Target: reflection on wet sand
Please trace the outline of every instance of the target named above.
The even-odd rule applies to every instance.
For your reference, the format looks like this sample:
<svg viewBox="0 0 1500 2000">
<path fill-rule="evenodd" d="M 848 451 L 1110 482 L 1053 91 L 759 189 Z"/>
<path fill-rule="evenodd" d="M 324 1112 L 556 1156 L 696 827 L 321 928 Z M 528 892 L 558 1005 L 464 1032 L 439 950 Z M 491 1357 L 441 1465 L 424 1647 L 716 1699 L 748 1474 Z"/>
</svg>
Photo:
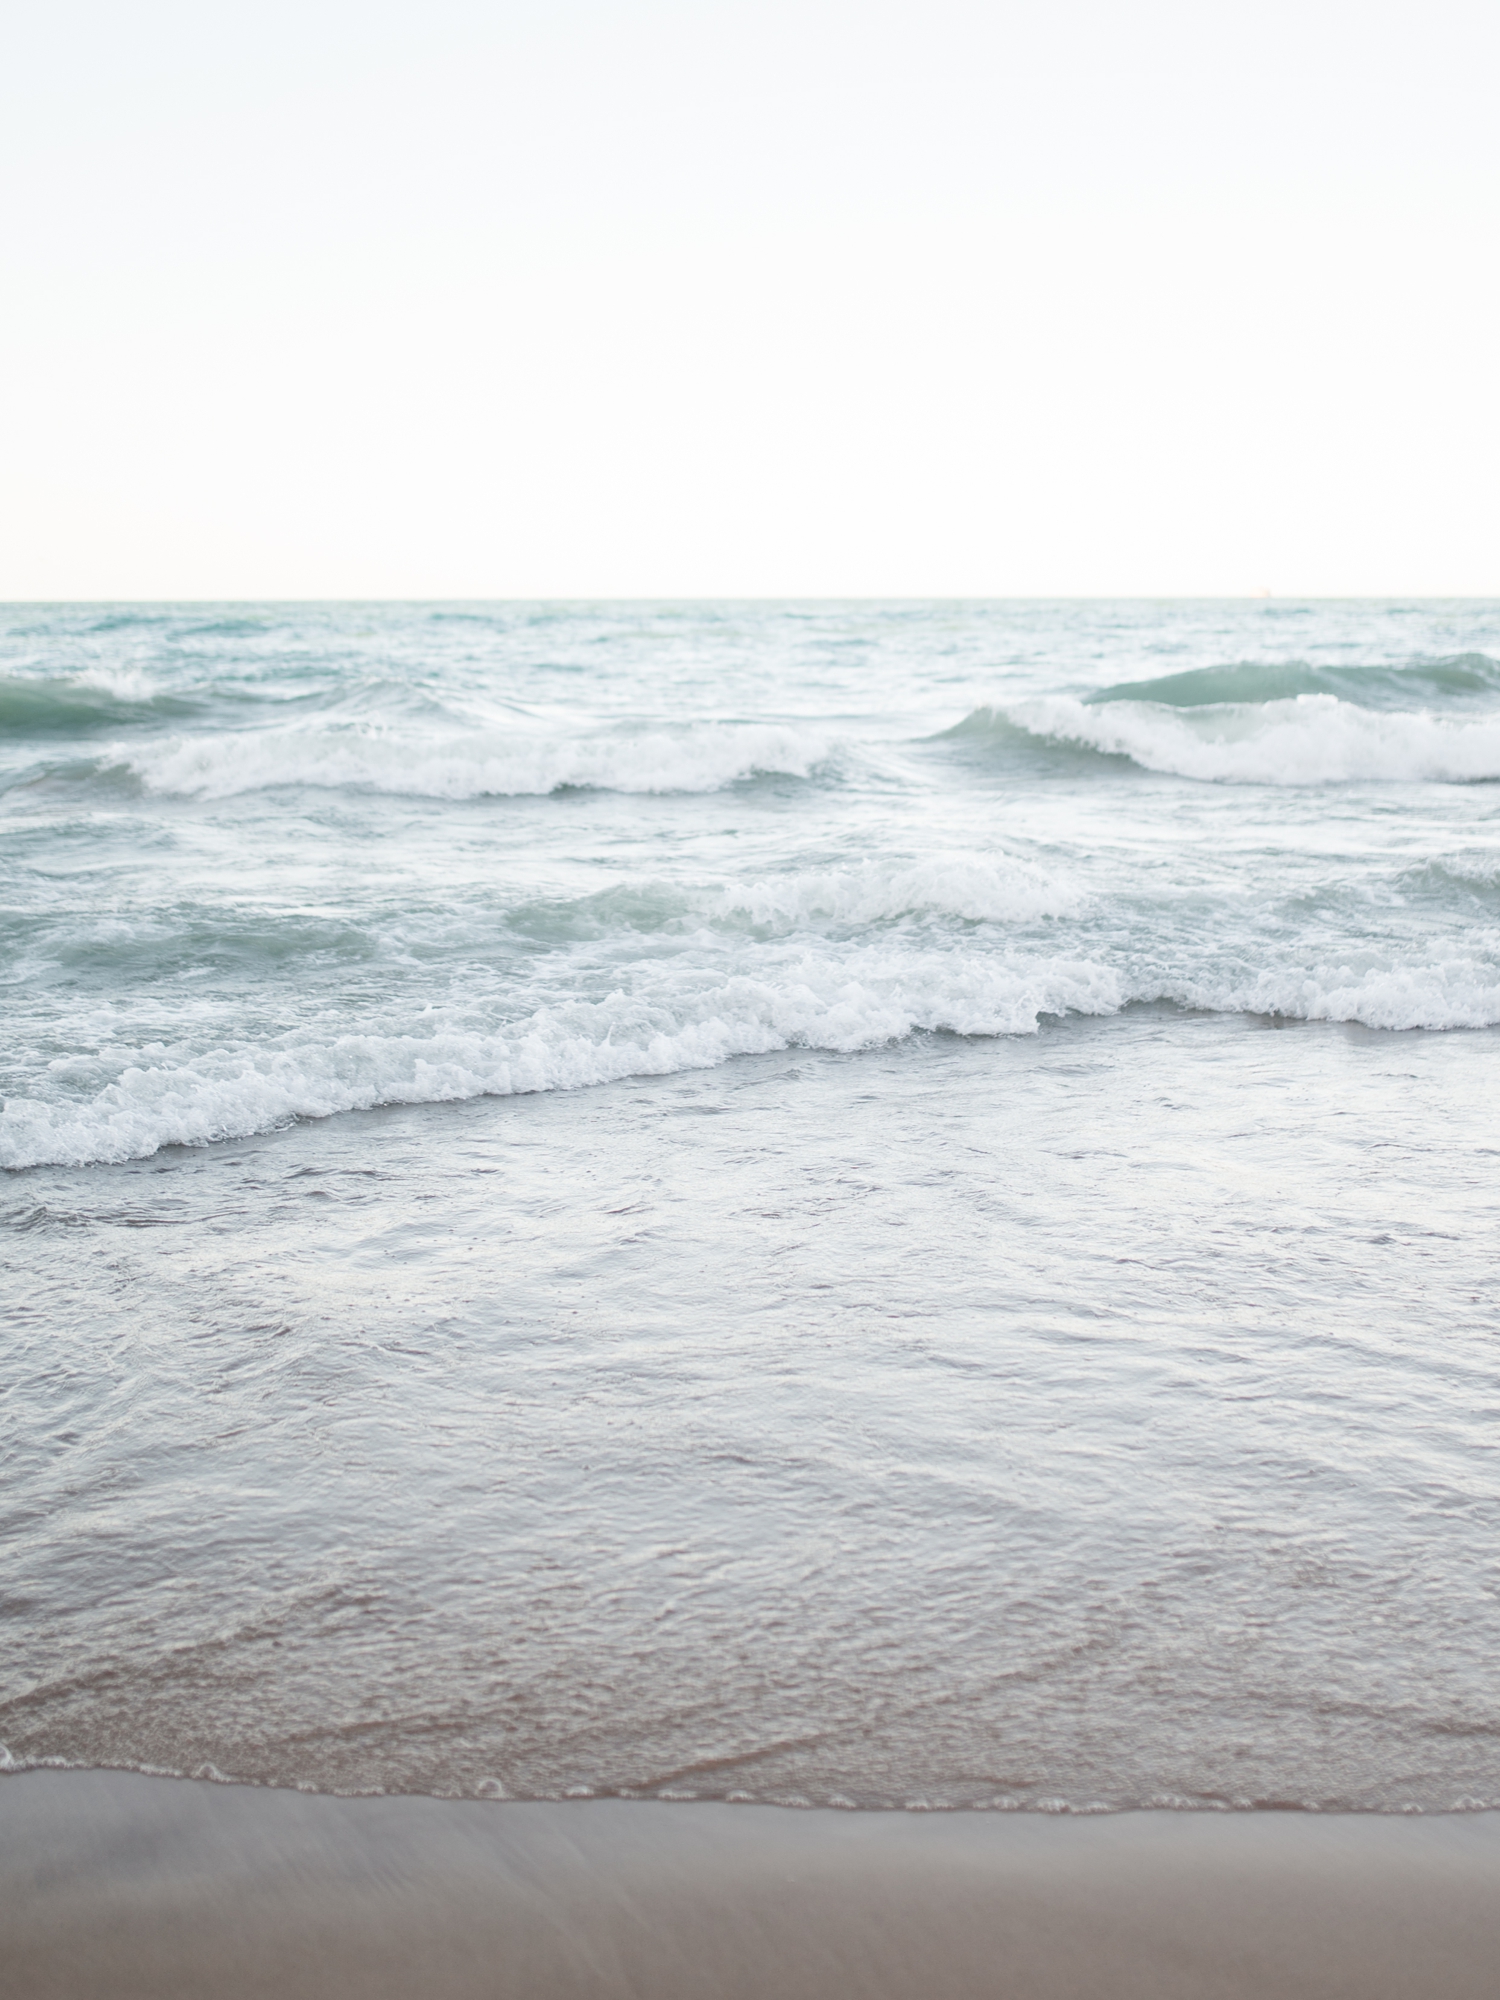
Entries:
<svg viewBox="0 0 1500 2000">
<path fill-rule="evenodd" d="M 567 2000 L 629 1995 L 661 2000 L 1002 1997 L 1006 2000 L 1238 2000 L 1236 1996 L 1491 1999 L 1500 1957 L 1500 1815 L 1125 1814 L 1092 1816 L 867 1813 L 662 1803 L 488 1804 L 409 1797 L 346 1799 L 108 1773 L 28 1773 L 0 1780 L 0 1985 L 26 2000 L 315 2000 Z"/>
</svg>

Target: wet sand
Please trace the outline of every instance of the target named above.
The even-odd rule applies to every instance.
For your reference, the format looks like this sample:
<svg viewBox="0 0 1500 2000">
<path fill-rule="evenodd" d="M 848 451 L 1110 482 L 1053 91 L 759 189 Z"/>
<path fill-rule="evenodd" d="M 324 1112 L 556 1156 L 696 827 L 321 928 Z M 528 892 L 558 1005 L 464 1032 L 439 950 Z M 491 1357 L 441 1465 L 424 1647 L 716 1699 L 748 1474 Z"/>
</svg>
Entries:
<svg viewBox="0 0 1500 2000">
<path fill-rule="evenodd" d="M 1240 1995 L 1491 2000 L 1500 1985 L 1500 1814 L 1433 1816 L 1132 1813 L 1091 1818 L 810 1811 L 708 1804 L 447 1802 L 418 1798 L 346 1799 L 111 1773 L 28 1772 L 0 1778 L 0 1991 L 19 2000 L 270 2000 L 495 2000 L 495 1996 L 640 1996 L 640 2000 L 845 2000 L 845 1996 L 1004 1996 L 1004 2000 L 1234 2000 Z"/>
</svg>

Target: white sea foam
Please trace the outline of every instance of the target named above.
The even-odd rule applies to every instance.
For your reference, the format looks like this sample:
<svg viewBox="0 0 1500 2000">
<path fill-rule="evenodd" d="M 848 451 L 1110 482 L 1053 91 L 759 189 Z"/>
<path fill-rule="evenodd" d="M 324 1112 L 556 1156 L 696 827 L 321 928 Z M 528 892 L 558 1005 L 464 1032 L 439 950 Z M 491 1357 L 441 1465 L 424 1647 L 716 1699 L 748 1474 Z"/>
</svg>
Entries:
<svg viewBox="0 0 1500 2000">
<path fill-rule="evenodd" d="M 455 1027 L 432 1033 L 341 1034 L 322 1039 L 311 1029 L 269 1047 L 244 1047 L 130 1067 L 87 1102 L 11 1098 L 0 1113 L 0 1166 L 79 1165 L 144 1157 L 170 1144 L 199 1144 L 271 1130 L 290 1121 L 387 1104 L 436 1102 L 584 1087 L 638 1075 L 711 1067 L 732 1056 L 802 1046 L 849 1052 L 931 1028 L 981 1036 L 1033 1032 L 1042 1014 L 1109 1013 L 1122 1003 L 1120 983 L 1109 969 L 1086 961 L 1054 960 L 1015 965 L 975 954 L 866 950 L 847 955 L 785 953 L 760 976 L 688 975 L 672 991 L 545 1007 L 499 1033 Z"/>
<path fill-rule="evenodd" d="M 1500 1025 L 1500 953 L 1488 963 L 1467 956 L 1402 967 L 1355 967 L 1340 965 L 1268 970 L 1246 981 L 1190 981 L 1164 987 L 1159 997 L 1214 1011 L 1281 1015 L 1302 1020 L 1353 1023 L 1386 1030 L 1441 1030 L 1482 1028 Z M 1490 947 L 1500 947 L 1500 936 L 1489 934 Z"/>
<path fill-rule="evenodd" d="M 88 1099 L 11 1098 L 0 1113 L 0 1166 L 79 1165 L 145 1157 L 166 1145 L 211 1143 L 356 1109 L 582 1088 L 625 1078 L 712 1067 L 732 1057 L 799 1046 L 850 1053 L 931 1029 L 985 1037 L 1032 1033 L 1043 1015 L 1107 1015 L 1134 1001 L 1165 1000 L 1190 1007 L 1401 1029 L 1475 1028 L 1500 1024 L 1500 970 L 1476 958 L 1458 958 L 1407 967 L 1270 969 L 1248 980 L 1175 979 L 1143 973 L 1128 982 L 1109 964 L 1081 957 L 1016 960 L 992 953 L 865 946 L 848 952 L 768 948 L 752 974 L 659 966 L 636 993 L 542 1007 L 514 1025 L 489 1030 L 457 1023 L 429 1032 L 330 1033 L 315 1025 L 263 1046 L 220 1047 L 201 1054 L 152 1049 Z"/>
<path fill-rule="evenodd" d="M 377 729 L 311 728 L 174 736 L 141 746 L 121 746 L 108 761 L 129 768 L 153 792 L 216 799 L 282 785 L 340 788 L 454 800 L 486 796 L 545 795 L 565 786 L 631 793 L 710 792 L 759 773 L 807 777 L 829 756 L 830 742 L 820 734 L 774 723 L 703 722 L 675 729 L 619 730 L 562 736 L 517 731 L 441 734 Z"/>
<path fill-rule="evenodd" d="M 1493 850 L 1471 850 L 1466 852 L 1436 856 L 1422 867 L 1420 872 L 1437 875 L 1469 887 L 1492 888 L 1500 885 L 1500 852 Z"/>
<path fill-rule="evenodd" d="M 158 681 L 141 667 L 121 662 L 109 663 L 95 662 L 71 676 L 72 684 L 79 688 L 104 692 L 122 701 L 145 703 L 161 692 Z"/>
<path fill-rule="evenodd" d="M 951 916 L 974 922 L 1014 922 L 1074 913 L 1085 899 L 1079 884 L 1004 854 L 977 859 L 971 855 L 945 854 L 910 863 L 871 860 L 849 866 L 799 871 L 726 888 L 714 901 L 715 914 L 745 917 L 758 926 L 784 928 L 820 919 L 850 926 L 884 922 L 911 915 Z"/>
<path fill-rule="evenodd" d="M 1258 704 L 1227 704 L 1184 709 L 1150 702 L 1118 701 L 1090 706 L 1068 695 L 1037 698 L 1002 711 L 1006 719 L 1034 736 L 1127 757 L 1146 769 L 1197 779 L 1283 785 L 1314 785 L 1362 781 L 1476 781 L 1500 778 L 1500 716 L 1462 719 L 1419 712 L 1400 713 L 1365 709 L 1328 694 L 1309 694 Z"/>
</svg>

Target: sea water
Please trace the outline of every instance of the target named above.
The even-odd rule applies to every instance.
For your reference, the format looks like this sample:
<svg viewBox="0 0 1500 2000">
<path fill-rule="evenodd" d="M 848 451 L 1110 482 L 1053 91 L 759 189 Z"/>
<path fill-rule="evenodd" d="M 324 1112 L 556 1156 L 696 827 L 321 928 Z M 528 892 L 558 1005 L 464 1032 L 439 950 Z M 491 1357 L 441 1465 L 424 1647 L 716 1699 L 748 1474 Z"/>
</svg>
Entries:
<svg viewBox="0 0 1500 2000">
<path fill-rule="evenodd" d="M 0 1276 L 4 1280 L 0 1730 L 11 1764 L 117 1765 L 325 1789 L 525 1797 L 604 1794 L 918 1806 L 1306 1805 L 1388 1809 L 1500 1804 L 1500 1303 L 1500 604 L 743 604 L 7 607 L 0 615 Z"/>
</svg>

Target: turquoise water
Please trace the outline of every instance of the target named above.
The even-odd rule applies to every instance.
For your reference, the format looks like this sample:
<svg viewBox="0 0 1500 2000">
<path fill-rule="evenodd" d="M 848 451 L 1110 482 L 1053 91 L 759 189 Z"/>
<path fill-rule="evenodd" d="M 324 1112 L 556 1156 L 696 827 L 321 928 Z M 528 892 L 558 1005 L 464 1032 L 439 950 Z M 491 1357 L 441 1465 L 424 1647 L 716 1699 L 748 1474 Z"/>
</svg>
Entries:
<svg viewBox="0 0 1500 2000">
<path fill-rule="evenodd" d="M 13 1760 L 118 1763 L 355 1790 L 675 1793 L 883 1804 L 1304 1803 L 1388 1807 L 1500 1802 L 1494 1239 L 1500 986 L 1500 605 L 1264 604 L 11 607 L 0 615 L 2 1250 L 8 1298 L 7 1658 L 0 1731 Z"/>
</svg>

